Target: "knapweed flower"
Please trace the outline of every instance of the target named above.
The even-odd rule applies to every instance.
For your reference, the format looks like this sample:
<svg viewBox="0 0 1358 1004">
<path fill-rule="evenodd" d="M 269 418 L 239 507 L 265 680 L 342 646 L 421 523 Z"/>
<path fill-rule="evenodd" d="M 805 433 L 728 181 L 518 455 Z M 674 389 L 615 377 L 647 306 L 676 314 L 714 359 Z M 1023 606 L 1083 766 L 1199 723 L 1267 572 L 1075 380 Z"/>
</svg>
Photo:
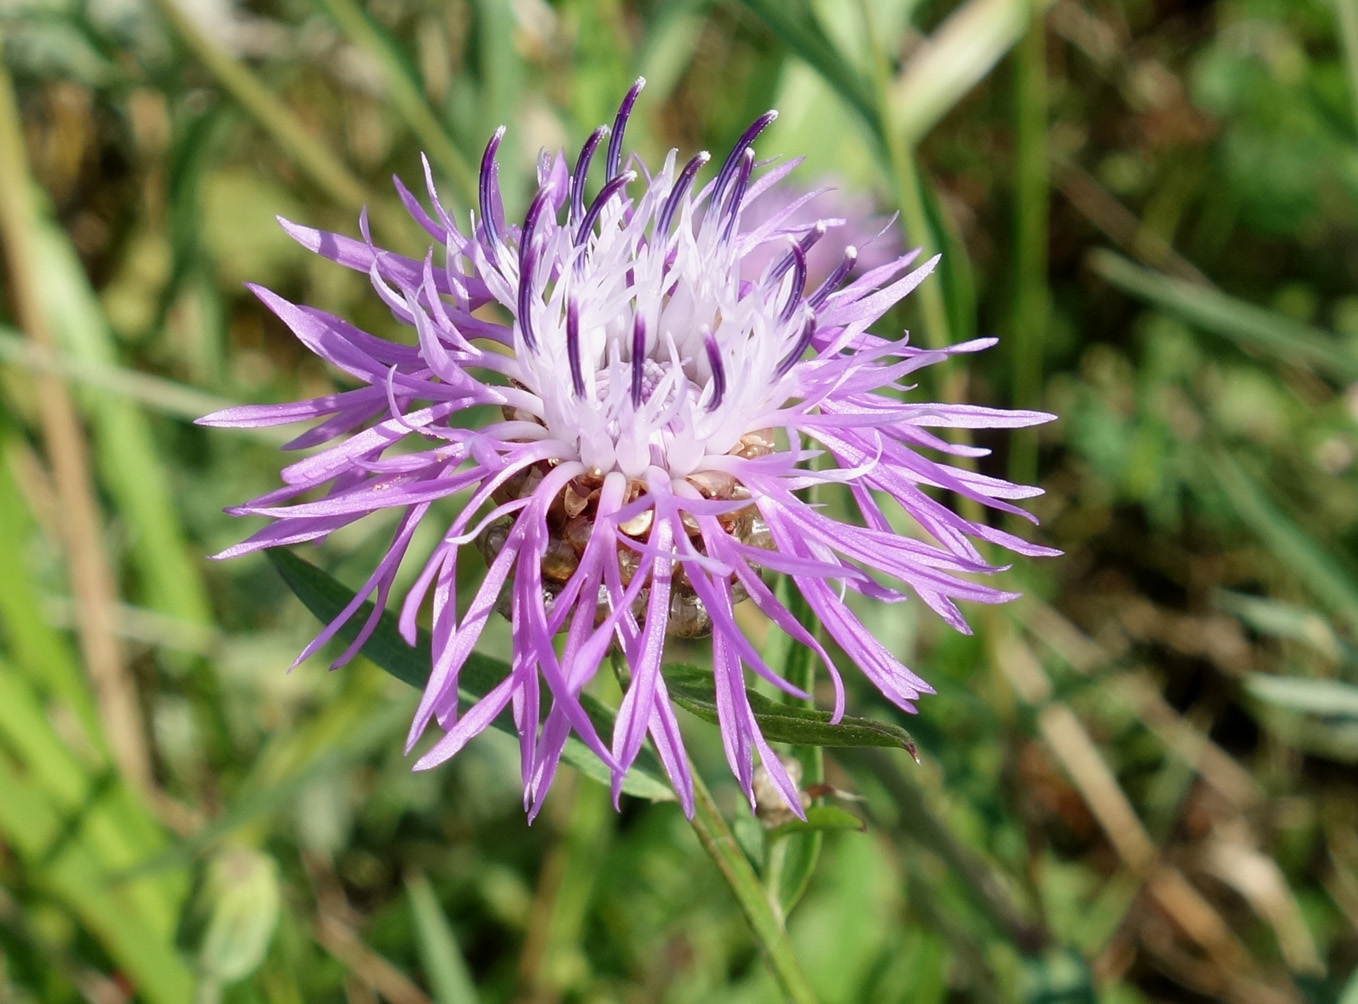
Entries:
<svg viewBox="0 0 1358 1004">
<path fill-rule="evenodd" d="M 204 418 L 205 424 L 246 427 L 315 421 L 290 447 L 325 447 L 282 470 L 283 487 L 228 512 L 269 517 L 274 522 L 222 556 L 319 539 L 372 513 L 393 509 L 400 516 L 389 550 L 348 607 L 298 658 L 323 645 L 370 595 L 382 610 L 418 525 L 455 495 L 459 505 L 400 607 L 400 629 L 413 642 L 422 605 L 431 596 L 433 665 L 409 735 L 412 746 L 433 721 L 444 732 L 415 766 L 441 764 L 508 708 L 520 735 L 526 809 L 539 809 L 572 729 L 613 772 L 615 794 L 649 734 L 685 810 L 692 812 L 692 782 L 661 666 L 667 636 L 710 637 L 716 705 L 727 759 L 748 796 L 756 756 L 794 812 L 802 812 L 796 786 L 762 735 L 745 693 L 746 670 L 791 693 L 801 693 L 764 662 L 738 626 L 732 608 L 746 599 L 825 663 L 841 715 L 845 690 L 831 657 L 780 601 L 766 577 L 788 576 L 835 645 L 903 710 L 931 689 L 864 627 L 844 600 L 848 590 L 887 603 L 915 596 L 961 632 L 968 630 L 956 601 L 1000 603 L 1013 595 L 964 576 L 996 572 L 973 543 L 980 539 L 1029 556 L 1053 552 L 953 512 L 935 493 L 950 493 L 1008 513 L 1036 491 L 940 462 L 933 454 L 979 455 L 929 432 L 933 428 L 1015 427 L 1045 422 L 1050 415 L 915 401 L 907 381 L 921 367 L 989 345 L 982 339 L 931 352 L 867 330 L 934 270 L 908 253 L 847 281 L 857 253 L 850 246 L 823 282 L 808 282 L 808 251 L 832 229 L 799 213 L 806 197 L 764 210 L 755 226 L 744 214 L 796 165 L 757 163 L 752 145 L 775 113 L 758 118 L 705 181 L 706 152 L 681 163 L 673 150 L 654 173 L 622 151 L 624 133 L 641 81 L 624 99 L 612 127 L 595 130 L 574 160 L 543 154 L 522 224 L 507 222 L 497 180 L 498 130 L 480 162 L 479 208 L 464 231 L 442 208 L 425 164 L 430 209 L 397 182 L 404 206 L 435 242 L 420 261 L 375 246 L 361 221 L 361 240 L 282 223 L 304 247 L 367 275 L 407 341 L 377 338 L 332 315 L 256 288 L 256 295 L 313 351 L 358 382 L 353 389 L 288 405 L 235 407 Z M 469 708 L 459 708 L 458 673 L 497 609 L 513 623 L 507 676 Z M 614 645 L 624 656 L 629 678 L 611 737 L 598 735 L 579 699 Z M 805 496 L 816 485 L 843 486 L 858 514 L 854 522 L 837 521 Z M 471 601 L 459 610 L 454 584 L 469 547 L 488 566 Z M 352 658 L 376 624 L 375 614 L 337 662 Z M 741 264 L 773 248 L 767 264 L 750 280 Z M 890 522 L 893 508 L 920 532 L 904 536 Z"/>
</svg>

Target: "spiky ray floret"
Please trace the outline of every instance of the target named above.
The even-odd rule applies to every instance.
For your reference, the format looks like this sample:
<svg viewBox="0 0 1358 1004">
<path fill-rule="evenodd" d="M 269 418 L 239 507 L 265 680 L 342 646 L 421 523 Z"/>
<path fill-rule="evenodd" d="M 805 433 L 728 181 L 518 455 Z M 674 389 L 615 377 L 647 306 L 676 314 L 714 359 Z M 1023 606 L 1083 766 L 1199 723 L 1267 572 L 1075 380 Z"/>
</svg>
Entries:
<svg viewBox="0 0 1358 1004">
<path fill-rule="evenodd" d="M 964 577 L 996 572 L 973 543 L 980 539 L 1028 556 L 1056 553 L 953 512 L 928 491 L 938 488 L 1008 514 L 1028 515 L 1012 503 L 1039 493 L 931 458 L 985 453 L 946 442 L 931 429 L 1016 427 L 1046 422 L 1049 414 L 912 401 L 909 375 L 952 354 L 980 351 L 990 339 L 929 352 L 867 330 L 936 267 L 909 253 L 853 278 L 854 248 L 822 282 L 810 282 L 805 253 L 839 221 L 798 219 L 808 195 L 761 214 L 759 226 L 742 230 L 742 211 L 756 199 L 777 200 L 777 184 L 796 164 L 756 164 L 752 145 L 774 113 L 754 121 L 710 180 L 700 184 L 706 153 L 680 164 L 673 150 L 655 174 L 621 152 L 637 82 L 612 125 L 592 133 L 573 163 L 545 153 L 522 225 L 506 222 L 495 160 L 503 129 L 493 136 L 480 166 L 479 209 L 464 232 L 443 209 L 425 163 L 429 210 L 397 180 L 402 203 L 436 243 L 420 261 L 375 246 L 362 218 L 360 240 L 280 221 L 300 244 L 342 266 L 365 272 L 396 322 L 414 332 L 407 345 L 375 337 L 326 312 L 253 290 L 307 347 L 357 382 L 356 388 L 292 404 L 236 407 L 205 417 L 204 424 L 242 428 L 314 421 L 288 448 L 325 447 L 282 469 L 283 487 L 227 512 L 270 518 L 271 524 L 218 557 L 315 540 L 382 509 L 400 513 L 391 546 L 351 603 L 298 657 L 299 662 L 324 645 L 370 596 L 382 611 L 417 528 L 438 501 L 460 495 L 462 503 L 400 607 L 400 630 L 413 643 L 421 605 L 432 598 L 433 666 L 408 737 L 411 747 L 433 721 L 444 733 L 415 763 L 422 770 L 447 760 L 508 707 L 520 735 L 525 808 L 537 814 L 572 730 L 612 771 L 615 797 L 648 734 L 686 812 L 692 813 L 692 785 L 680 732 L 660 668 L 666 635 L 683 609 L 696 609 L 710 629 L 718 721 L 730 767 L 750 800 L 756 755 L 793 811 L 801 813 L 798 791 L 758 728 L 744 688 L 747 669 L 789 693 L 805 696 L 763 661 L 735 622 L 733 606 L 743 596 L 825 664 L 841 716 L 845 694 L 836 663 L 777 598 L 761 572 L 787 575 L 836 646 L 892 701 L 905 710 L 931 689 L 867 630 L 844 601 L 847 590 L 889 603 L 913 594 L 959 631 L 968 631 L 956 601 L 1002 603 L 1014 595 Z M 457 677 L 498 603 L 513 621 L 509 674 L 475 705 L 459 708 Z M 616 643 L 631 675 L 612 736 L 600 736 L 581 707 L 580 695 Z M 457 609 L 456 574 L 465 547 L 494 533 L 487 569 L 466 610 Z M 862 519 L 838 522 L 803 498 L 817 484 L 846 486 Z M 882 505 L 896 505 L 923 532 L 917 539 L 894 531 Z M 460 425 L 462 411 L 496 405 L 502 418 L 473 428 Z M 758 251 L 770 260 L 758 281 L 741 280 L 741 259 Z M 376 611 L 335 664 L 351 659 L 376 627 Z M 587 179 L 602 150 L 596 194 L 587 198 Z"/>
</svg>

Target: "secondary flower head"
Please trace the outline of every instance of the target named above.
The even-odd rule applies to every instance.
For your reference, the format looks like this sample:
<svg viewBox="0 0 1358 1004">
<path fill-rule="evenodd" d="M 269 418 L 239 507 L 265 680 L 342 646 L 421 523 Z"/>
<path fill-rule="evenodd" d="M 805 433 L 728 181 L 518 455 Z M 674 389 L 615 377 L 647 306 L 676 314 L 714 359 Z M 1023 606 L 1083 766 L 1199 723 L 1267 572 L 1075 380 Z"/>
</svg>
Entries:
<svg viewBox="0 0 1358 1004">
<path fill-rule="evenodd" d="M 218 426 L 254 426 L 316 421 L 291 447 L 326 447 L 283 469 L 283 487 L 230 512 L 271 517 L 272 524 L 221 556 L 317 539 L 379 510 L 400 513 L 390 548 L 352 603 L 298 658 L 324 644 L 370 595 L 382 610 L 417 527 L 443 498 L 460 504 L 400 608 L 401 631 L 413 642 L 420 608 L 432 596 L 433 666 L 408 738 L 412 746 L 432 722 L 444 732 L 415 765 L 427 769 L 453 755 L 508 707 L 520 734 L 526 808 L 538 811 L 571 730 L 612 770 L 615 794 L 649 734 L 685 810 L 692 812 L 692 783 L 660 665 L 667 635 L 710 637 L 716 702 L 727 759 L 748 796 L 756 756 L 794 812 L 802 811 L 795 784 L 763 738 L 745 694 L 747 669 L 791 693 L 801 693 L 764 662 L 737 625 L 732 608 L 745 599 L 825 663 L 842 714 L 844 690 L 832 658 L 779 600 L 765 575 L 786 575 L 845 656 L 902 709 L 931 689 L 864 628 L 844 600 L 848 590 L 888 603 L 914 595 L 960 631 L 968 630 L 955 601 L 1002 602 L 1014 595 L 963 577 L 994 572 L 973 543 L 980 539 L 1029 555 L 1054 553 L 955 513 L 931 493 L 939 489 L 1012 514 L 1035 491 L 933 460 L 934 454 L 981 455 L 936 436 L 930 428 L 1015 427 L 1047 421 L 1051 415 L 914 401 L 907 380 L 919 368 L 990 344 L 984 339 L 930 352 L 867 330 L 935 268 L 907 253 L 849 280 L 857 254 L 850 246 L 823 282 L 809 283 L 807 256 L 836 222 L 803 218 L 804 197 L 745 216 L 796 165 L 756 163 L 753 143 L 775 114 L 760 116 L 705 181 L 706 152 L 681 163 L 673 150 L 654 173 L 622 150 L 623 133 L 642 81 L 625 96 L 612 127 L 596 129 L 573 160 L 544 154 L 522 224 L 509 224 L 502 207 L 495 163 L 503 128 L 493 136 L 480 163 L 479 208 L 464 230 L 444 212 L 425 167 L 431 212 L 398 182 L 401 200 L 436 243 L 417 261 L 359 240 L 282 223 L 299 242 L 336 263 L 365 272 L 396 322 L 414 332 L 405 344 L 379 339 L 325 312 L 254 290 L 309 348 L 358 382 L 356 388 L 295 404 L 230 408 L 202 420 Z M 497 608 L 512 621 L 512 655 L 505 679 L 470 708 L 459 708 L 458 673 Z M 616 644 L 631 675 L 612 735 L 599 736 L 578 698 Z M 820 484 L 845 486 L 859 517 L 842 523 L 806 500 L 805 490 Z M 465 610 L 456 604 L 456 571 L 469 546 L 488 566 Z M 905 537 L 887 518 L 894 506 L 921 532 Z M 377 624 L 375 613 L 338 663 L 351 658 Z M 466 411 L 487 404 L 499 417 L 474 423 Z M 753 279 L 743 269 L 756 255 L 768 261 Z"/>
</svg>

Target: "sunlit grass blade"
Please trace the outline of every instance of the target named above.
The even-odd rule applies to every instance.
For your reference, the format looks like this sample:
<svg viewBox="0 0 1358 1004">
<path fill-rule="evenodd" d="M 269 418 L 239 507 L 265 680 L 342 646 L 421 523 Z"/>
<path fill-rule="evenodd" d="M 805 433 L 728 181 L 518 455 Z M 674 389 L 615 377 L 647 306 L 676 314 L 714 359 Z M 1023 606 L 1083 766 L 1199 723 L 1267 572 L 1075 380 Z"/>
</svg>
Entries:
<svg viewBox="0 0 1358 1004">
<path fill-rule="evenodd" d="M 1252 305 L 1222 292 L 1147 270 L 1110 251 L 1098 250 L 1090 253 L 1089 262 L 1094 271 L 1123 292 L 1165 310 L 1202 329 L 1225 338 L 1244 348 L 1262 353 L 1284 363 L 1312 370 L 1342 381 L 1358 380 L 1358 356 L 1329 333 L 1272 311 Z"/>
<path fill-rule="evenodd" d="M 132 400 L 154 411 L 173 417 L 192 421 L 210 412 L 234 406 L 237 402 L 170 380 L 85 357 L 45 353 L 26 343 L 18 332 L 0 325 L 0 360 L 36 372 L 53 373 L 71 381 L 108 394 Z M 268 438 L 277 442 L 285 441 L 280 433 Z"/>
<path fill-rule="evenodd" d="M 127 399 L 102 393 L 85 392 L 81 397 L 84 410 L 90 416 L 95 467 L 136 540 L 129 557 L 142 584 L 149 606 L 185 621 L 204 622 L 210 620 L 210 608 L 200 574 L 201 562 L 190 552 L 172 490 L 172 478 L 143 413 Z M 33 240 L 34 267 L 41 277 L 41 292 L 62 351 L 89 366 L 117 367 L 117 346 L 70 240 L 49 220 L 35 221 Z"/>
<path fill-rule="evenodd" d="M 98 721 L 96 705 L 82 670 L 68 642 L 49 623 L 42 610 L 34 578 L 24 560 L 36 529 L 9 468 L 9 437 L 0 428 L 0 583 L 0 624 L 10 655 L 27 677 L 73 713 L 87 739 L 102 753 L 108 752 Z"/>
<path fill-rule="evenodd" d="M 453 931 L 430 883 L 423 873 L 414 873 L 406 878 L 406 890 L 415 924 L 416 944 L 437 1004 L 476 1004 L 478 997 L 476 987 Z"/>
<path fill-rule="evenodd" d="M 1308 607 L 1260 596 L 1221 590 L 1216 594 L 1216 602 L 1224 610 L 1238 617 L 1253 630 L 1263 635 L 1299 642 L 1332 660 L 1358 664 L 1358 650 L 1341 639 L 1334 626 L 1320 613 Z"/>
<path fill-rule="evenodd" d="M 1290 677 L 1253 673 L 1246 678 L 1246 689 L 1258 704 L 1261 721 L 1284 741 L 1302 751 L 1346 763 L 1358 763 L 1358 685 L 1341 680 Z"/>
<path fill-rule="evenodd" d="M 187 964 L 176 952 L 162 923 L 152 922 L 143 913 L 140 898 L 127 886 L 109 883 L 109 871 L 77 831 L 73 833 L 68 815 L 51 804 L 41 781 L 16 766 L 8 757 L 0 754 L 0 835 L 23 867 L 30 883 L 50 896 L 84 926 L 122 970 L 142 999 L 152 1004 L 184 1004 L 192 999 L 193 980 Z"/>
<path fill-rule="evenodd" d="M 1346 566 L 1337 561 L 1332 551 L 1298 525 L 1236 461 L 1223 453 L 1217 452 L 1208 457 L 1209 469 L 1239 516 L 1274 554 L 1282 566 L 1291 570 L 1323 602 L 1352 626 L 1358 626 L 1358 581 Z"/>
<path fill-rule="evenodd" d="M 1016 54 L 1014 69 L 1016 86 L 1014 95 L 1016 144 L 1014 226 L 1014 310 L 1011 352 L 1014 394 L 1012 404 L 1021 409 L 1037 409 L 1041 404 L 1044 339 L 1048 316 L 1048 224 L 1050 180 L 1048 172 L 1046 30 L 1044 17 L 1034 12 Z M 1010 479 L 1019 484 L 1034 483 L 1037 473 L 1037 436 L 1031 432 L 1014 437 L 1009 464 Z"/>
<path fill-rule="evenodd" d="M 785 0 L 742 0 L 745 6 L 758 16 L 789 50 L 812 66 L 875 131 L 877 122 L 876 102 L 869 84 L 854 70 L 852 62 L 839 53 L 816 21 L 814 13 L 805 1 L 789 2 Z"/>
<path fill-rule="evenodd" d="M 910 147 L 930 131 L 995 65 L 1022 38 L 1030 23 L 1031 11 L 1046 9 L 1050 0 L 971 0 L 953 13 L 910 57 L 891 86 L 890 103 L 884 127 Z"/>
</svg>

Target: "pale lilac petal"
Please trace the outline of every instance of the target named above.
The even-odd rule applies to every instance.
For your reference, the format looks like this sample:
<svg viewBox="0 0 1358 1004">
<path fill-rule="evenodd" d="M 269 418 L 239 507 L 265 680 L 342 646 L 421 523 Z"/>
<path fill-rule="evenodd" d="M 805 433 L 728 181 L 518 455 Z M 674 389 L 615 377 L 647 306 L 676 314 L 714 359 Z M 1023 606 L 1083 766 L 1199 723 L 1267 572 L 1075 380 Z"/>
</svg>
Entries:
<svg viewBox="0 0 1358 1004">
<path fill-rule="evenodd" d="M 377 337 L 332 314 L 250 287 L 299 342 L 359 386 L 295 403 L 233 406 L 203 418 L 201 424 L 243 429 L 306 422 L 287 448 L 313 451 L 281 469 L 281 486 L 227 512 L 267 518 L 270 524 L 216 557 L 320 540 L 379 511 L 400 516 L 390 543 L 361 589 L 302 654 L 316 652 L 372 597 L 375 608 L 336 663 L 351 659 L 375 630 L 419 527 L 439 519 L 439 533 L 399 607 L 399 633 L 413 645 L 428 606 L 432 664 L 406 739 L 408 752 L 432 724 L 442 733 L 414 765 L 422 770 L 447 760 L 503 714 L 518 735 L 525 812 L 538 815 L 573 735 L 610 771 L 615 802 L 648 737 L 686 815 L 694 811 L 694 781 L 663 669 L 668 637 L 708 631 L 718 724 L 729 769 L 752 806 L 757 762 L 793 813 L 802 814 L 801 794 L 760 728 L 747 696 L 746 672 L 804 698 L 742 633 L 733 607 L 739 594 L 823 663 L 834 689 L 833 721 L 846 713 L 846 685 L 820 638 L 827 636 L 885 697 L 906 711 L 933 689 L 873 635 L 845 602 L 921 602 L 956 630 L 966 632 L 965 604 L 1006 602 L 1016 594 L 993 584 L 1006 566 L 982 557 L 978 541 L 1030 557 L 1058 553 L 960 514 L 947 502 L 954 494 L 1000 513 L 1029 516 L 1018 504 L 1039 492 L 948 459 L 986 457 L 985 448 L 948 441 L 932 430 L 1024 428 L 1051 420 L 1046 412 L 923 400 L 911 382 L 922 369 L 994 344 L 988 337 L 937 350 L 869 329 L 934 271 L 939 261 L 877 241 L 850 202 L 825 189 L 807 193 L 786 187 L 797 161 L 759 161 L 752 147 L 774 114 L 760 116 L 703 182 L 708 156 L 668 157 L 656 171 L 623 153 L 623 133 L 642 84 L 635 84 L 611 128 L 595 132 L 578 156 L 543 154 L 523 218 L 506 217 L 498 175 L 499 129 L 480 160 L 474 213 L 459 227 L 439 201 L 428 160 L 422 161 L 423 195 L 396 181 L 398 200 L 429 240 L 414 258 L 376 246 L 361 213 L 356 238 L 280 221 L 304 248 L 367 277 L 399 338 Z M 465 708 L 458 679 L 497 609 L 513 622 L 504 678 Z M 580 699 L 615 647 L 627 661 L 630 679 L 606 744 Z M 798 621 L 772 588 L 778 576 L 800 591 L 821 631 Z M 457 601 L 458 574 L 484 565 L 467 601 Z M 834 493 L 850 500 L 851 522 L 821 503 Z"/>
</svg>

